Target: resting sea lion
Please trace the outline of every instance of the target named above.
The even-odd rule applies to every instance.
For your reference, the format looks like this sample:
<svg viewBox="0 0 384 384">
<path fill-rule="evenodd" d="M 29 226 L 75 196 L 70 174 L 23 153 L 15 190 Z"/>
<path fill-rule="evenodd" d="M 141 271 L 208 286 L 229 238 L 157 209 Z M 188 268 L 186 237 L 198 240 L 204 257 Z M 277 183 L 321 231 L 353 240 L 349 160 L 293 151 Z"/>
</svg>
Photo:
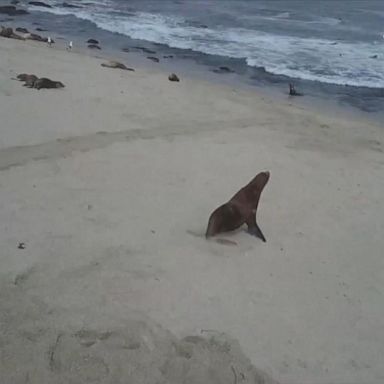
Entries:
<svg viewBox="0 0 384 384">
<path fill-rule="evenodd" d="M 102 63 L 101 66 L 111 68 L 123 69 L 125 70 L 134 71 L 134 69 L 133 68 L 129 68 L 127 67 L 123 64 L 119 62 L 115 61 L 108 61 L 110 62 Z"/>
<path fill-rule="evenodd" d="M 47 78 L 40 78 L 34 81 L 33 89 L 34 88 L 40 90 L 40 89 L 45 88 L 49 89 L 52 88 L 60 88 L 65 87 L 64 84 L 58 81 L 53 81 Z"/>
<path fill-rule="evenodd" d="M 38 79 L 38 77 L 34 75 L 28 75 L 28 76 L 25 80 L 25 84 L 24 82 L 23 86 L 31 88 L 33 88 L 36 80 Z"/>
<path fill-rule="evenodd" d="M 220 233 L 232 231 L 238 228 L 245 223 L 247 224 L 249 233 L 259 238 L 266 243 L 266 240 L 256 221 L 256 214 L 261 193 L 268 181 L 270 176 L 270 172 L 260 172 L 255 178 L 239 191 L 226 203 L 217 208 L 210 216 L 206 233 L 206 239 Z"/>
<path fill-rule="evenodd" d="M 32 74 L 28 74 L 22 73 L 24 74 L 18 74 L 16 78 L 12 78 L 13 80 L 17 80 L 25 82 L 26 83 L 22 86 L 33 87 L 34 82 L 38 79 L 36 75 Z"/>
<path fill-rule="evenodd" d="M 32 75 L 23 73 L 18 75 L 17 75 L 15 80 L 24 81 L 26 81 L 28 77 L 33 76 L 35 75 Z"/>
</svg>

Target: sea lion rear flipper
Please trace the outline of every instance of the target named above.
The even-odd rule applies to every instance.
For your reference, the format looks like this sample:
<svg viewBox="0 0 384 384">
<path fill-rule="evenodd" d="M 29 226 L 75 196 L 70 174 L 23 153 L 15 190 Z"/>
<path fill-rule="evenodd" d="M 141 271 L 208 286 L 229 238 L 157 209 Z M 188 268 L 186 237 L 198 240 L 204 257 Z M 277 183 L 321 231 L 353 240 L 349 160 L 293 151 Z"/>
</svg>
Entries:
<svg viewBox="0 0 384 384">
<path fill-rule="evenodd" d="M 264 242 L 266 242 L 266 240 L 261 230 L 257 224 L 256 221 L 255 217 L 253 215 L 253 217 L 247 220 L 246 223 L 248 227 L 248 233 L 259 238 Z"/>
</svg>

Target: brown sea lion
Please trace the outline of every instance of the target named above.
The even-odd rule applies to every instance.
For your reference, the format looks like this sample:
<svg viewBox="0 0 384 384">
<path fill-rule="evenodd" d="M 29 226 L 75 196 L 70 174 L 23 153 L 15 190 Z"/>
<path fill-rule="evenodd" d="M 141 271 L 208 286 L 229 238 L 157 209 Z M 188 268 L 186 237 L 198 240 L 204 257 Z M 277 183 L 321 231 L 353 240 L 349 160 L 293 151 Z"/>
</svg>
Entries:
<svg viewBox="0 0 384 384">
<path fill-rule="evenodd" d="M 18 75 L 17 75 L 15 80 L 24 81 L 25 81 L 29 78 L 27 77 L 33 76 L 35 75 L 32 75 L 23 73 Z"/>
<path fill-rule="evenodd" d="M 22 73 L 24 74 L 20 74 L 15 78 L 10 78 L 13 80 L 18 80 L 24 82 L 23 86 L 32 87 L 33 87 L 34 82 L 39 78 L 36 75 L 32 74 L 28 74 Z"/>
<path fill-rule="evenodd" d="M 28 75 L 25 80 L 25 84 L 24 82 L 23 86 L 31 88 L 33 88 L 36 80 L 38 79 L 38 77 L 32 74 L 33 75 Z"/>
<path fill-rule="evenodd" d="M 210 216 L 206 233 L 206 239 L 220 233 L 232 231 L 238 228 L 245 223 L 247 224 L 249 233 L 259 238 L 266 243 L 266 240 L 256 221 L 256 214 L 261 193 L 268 181 L 270 176 L 270 172 L 261 172 L 245 186 L 241 189 L 226 203 L 217 208 Z"/>
<path fill-rule="evenodd" d="M 123 69 L 125 70 L 134 71 L 134 69 L 133 68 L 129 68 L 127 67 L 123 64 L 119 62 L 115 61 L 109 61 L 105 63 L 100 64 L 102 65 L 100 66 L 111 68 Z"/>
<path fill-rule="evenodd" d="M 47 78 L 40 78 L 36 80 L 35 79 L 33 86 L 33 88 L 40 90 L 40 89 L 45 88 L 49 89 L 52 88 L 60 88 L 65 87 L 65 85 L 59 81 L 53 81 Z"/>
</svg>

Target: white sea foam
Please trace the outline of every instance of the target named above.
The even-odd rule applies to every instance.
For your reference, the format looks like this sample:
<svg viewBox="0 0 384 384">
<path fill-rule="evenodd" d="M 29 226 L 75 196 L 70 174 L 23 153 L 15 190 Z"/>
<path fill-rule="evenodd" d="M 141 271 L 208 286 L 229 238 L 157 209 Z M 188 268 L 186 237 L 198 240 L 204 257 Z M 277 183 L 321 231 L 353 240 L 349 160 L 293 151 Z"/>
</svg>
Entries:
<svg viewBox="0 0 384 384">
<path fill-rule="evenodd" d="M 80 9 L 62 8 L 52 8 L 43 10 L 59 15 L 73 15 L 78 18 L 90 21 L 105 30 L 126 35 L 132 38 L 165 44 L 175 48 L 190 49 L 204 53 L 246 59 L 248 66 L 264 67 L 268 72 L 288 76 L 329 83 L 384 88 L 384 42 L 380 53 L 377 45 L 369 43 L 357 43 L 339 42 L 335 44 L 331 41 L 319 39 L 288 36 L 259 32 L 254 30 L 237 28 L 200 28 L 196 26 L 187 24 L 183 18 L 142 12 L 132 13 L 128 16 L 117 12 L 111 14 L 112 10 L 110 0 L 104 0 L 103 8 L 97 1 L 98 7 L 88 6 Z M 336 19 L 329 18 L 320 21 L 331 24 L 339 21 Z M 289 13 L 283 13 L 280 18 L 289 17 Z M 106 6 L 109 10 L 109 14 L 105 13 Z M 375 59 L 370 59 L 375 55 L 379 56 Z"/>
</svg>

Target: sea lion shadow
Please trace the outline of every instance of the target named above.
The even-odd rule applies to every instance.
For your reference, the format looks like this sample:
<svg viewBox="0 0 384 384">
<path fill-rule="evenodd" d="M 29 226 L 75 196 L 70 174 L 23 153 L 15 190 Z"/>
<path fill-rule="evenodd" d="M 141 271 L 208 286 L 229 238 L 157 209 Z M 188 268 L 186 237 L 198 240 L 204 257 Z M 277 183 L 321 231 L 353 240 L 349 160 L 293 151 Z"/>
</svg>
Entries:
<svg viewBox="0 0 384 384">
<path fill-rule="evenodd" d="M 219 244 L 226 245 L 233 245 L 237 246 L 238 245 L 236 241 L 234 240 L 224 238 L 220 237 L 212 237 L 208 239 L 207 240 L 205 232 L 201 231 L 187 230 L 186 233 L 195 237 L 198 238 L 208 241 L 213 241 Z M 242 233 L 247 231 L 243 228 L 239 228 L 235 230 L 224 234 L 228 237 L 232 237 L 237 234 L 241 232 Z"/>
</svg>

